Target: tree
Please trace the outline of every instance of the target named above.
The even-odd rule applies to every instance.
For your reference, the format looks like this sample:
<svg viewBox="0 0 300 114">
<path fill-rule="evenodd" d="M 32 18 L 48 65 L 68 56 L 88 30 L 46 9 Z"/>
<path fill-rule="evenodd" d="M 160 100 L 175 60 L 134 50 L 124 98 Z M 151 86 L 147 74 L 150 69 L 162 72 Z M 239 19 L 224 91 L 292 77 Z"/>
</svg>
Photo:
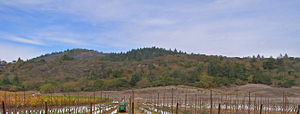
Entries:
<svg viewBox="0 0 300 114">
<path fill-rule="evenodd" d="M 8 74 L 6 72 L 2 78 L 2 81 L 1 79 L 2 84 L 6 85 L 10 85 L 11 83 L 11 82 L 8 78 Z"/>
<path fill-rule="evenodd" d="M 100 79 L 97 79 L 95 82 L 94 87 L 95 85 L 95 90 L 99 90 L 103 87 L 104 81 Z"/>
<path fill-rule="evenodd" d="M 106 78 L 110 76 L 111 73 L 112 75 L 113 70 L 112 72 L 112 68 L 109 68 L 105 69 L 102 73 L 101 78 Z"/>
<path fill-rule="evenodd" d="M 253 56 L 250 61 L 252 63 L 256 62 L 256 58 L 257 57 Z"/>
<path fill-rule="evenodd" d="M 114 70 L 112 71 L 112 75 L 114 78 L 118 78 L 122 76 L 121 75 L 123 74 L 123 69 L 119 70 Z"/>
<path fill-rule="evenodd" d="M 222 76 L 222 72 L 223 70 L 221 66 L 221 64 L 219 60 L 215 60 L 210 62 L 209 61 L 208 68 L 208 75 L 213 76 Z"/>
<path fill-rule="evenodd" d="M 22 59 L 20 58 L 19 57 L 16 63 L 16 67 L 18 68 L 24 63 Z"/>
<path fill-rule="evenodd" d="M 223 72 L 222 70 L 223 74 L 222 76 L 229 78 L 233 77 L 234 72 L 233 69 L 232 65 L 231 65 L 230 61 L 227 60 L 224 65 L 223 68 Z"/>
<path fill-rule="evenodd" d="M 284 64 L 284 59 L 282 58 L 278 58 L 277 57 L 276 62 L 275 64 L 279 66 L 283 66 Z"/>
<path fill-rule="evenodd" d="M 257 57 L 259 59 L 262 57 L 258 54 Z"/>
<path fill-rule="evenodd" d="M 61 59 L 64 61 L 69 61 L 75 59 L 72 57 L 67 55 L 63 55 Z"/>
<path fill-rule="evenodd" d="M 264 69 L 268 69 L 271 70 L 275 68 L 275 64 L 274 66 L 275 62 L 275 60 L 273 58 L 269 58 L 266 62 L 263 62 L 263 67 Z"/>
<path fill-rule="evenodd" d="M 185 75 L 179 70 L 174 70 L 172 74 L 170 75 L 174 78 L 180 78 L 180 76 Z"/>
<path fill-rule="evenodd" d="M 188 73 L 189 75 L 187 79 L 189 83 L 192 83 L 200 80 L 197 79 L 199 79 L 198 77 L 198 73 L 194 71 L 191 71 Z"/>
<path fill-rule="evenodd" d="M 149 82 L 153 82 L 155 79 L 155 75 L 151 72 L 150 72 L 147 78 Z"/>
<path fill-rule="evenodd" d="M 258 84 L 265 84 L 269 85 L 272 84 L 271 80 L 271 76 L 267 74 L 255 74 L 253 77 L 253 83 Z"/>
<path fill-rule="evenodd" d="M 20 83 L 19 77 L 16 75 L 15 75 L 12 81 L 13 84 L 15 85 L 19 85 Z"/>
<path fill-rule="evenodd" d="M 243 64 L 239 63 L 235 63 L 234 68 L 233 66 L 234 78 L 241 79 L 241 80 L 246 81 L 248 77 L 247 76 L 246 74 L 247 70 L 246 66 Z"/>
<path fill-rule="evenodd" d="M 135 86 L 138 81 L 140 81 L 142 76 L 141 77 L 141 73 L 135 73 L 132 77 L 130 81 L 130 85 L 133 86 Z"/>
<path fill-rule="evenodd" d="M 284 56 L 284 58 L 288 58 L 288 54 L 286 53 Z"/>
<path fill-rule="evenodd" d="M 8 63 L 6 61 L 2 60 L 0 60 L 0 67 L 2 65 L 6 65 Z"/>
<path fill-rule="evenodd" d="M 280 87 L 289 88 L 293 86 L 294 84 L 295 86 L 294 80 L 285 80 L 279 83 L 279 85 Z"/>
</svg>

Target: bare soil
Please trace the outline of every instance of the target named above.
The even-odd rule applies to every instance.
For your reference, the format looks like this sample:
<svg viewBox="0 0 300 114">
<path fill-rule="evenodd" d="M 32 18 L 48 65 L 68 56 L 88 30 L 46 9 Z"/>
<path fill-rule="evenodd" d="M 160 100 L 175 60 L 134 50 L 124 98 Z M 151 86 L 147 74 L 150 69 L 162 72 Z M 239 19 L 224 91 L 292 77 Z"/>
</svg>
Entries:
<svg viewBox="0 0 300 114">
<path fill-rule="evenodd" d="M 281 98 L 282 100 L 283 93 L 287 96 L 289 101 L 296 103 L 300 103 L 300 87 L 284 88 L 278 88 L 265 85 L 261 84 L 246 84 L 248 85 L 238 86 L 234 86 L 229 88 L 227 87 L 223 87 L 211 89 L 200 88 L 188 86 L 178 85 L 180 86 L 174 86 L 154 87 L 138 89 L 134 89 L 134 94 L 136 102 L 137 101 L 139 101 L 147 99 L 153 99 L 157 98 L 158 94 L 162 99 L 163 96 L 171 98 L 172 88 L 174 97 L 175 98 L 182 100 L 185 96 L 185 95 L 190 96 L 194 96 L 195 94 L 199 95 L 203 98 L 209 98 L 210 94 L 210 89 L 211 91 L 212 89 L 213 97 L 218 97 L 227 95 L 230 96 L 230 95 L 234 96 L 247 97 L 251 92 L 251 97 L 257 96 L 258 97 L 270 98 L 279 102 Z M 123 91 L 103 91 L 89 92 L 59 93 L 55 93 L 55 95 L 72 95 L 77 96 L 75 95 L 89 96 L 108 97 L 113 99 L 116 100 L 120 100 L 124 98 L 124 96 L 127 100 L 133 93 L 132 90 L 125 90 Z"/>
</svg>

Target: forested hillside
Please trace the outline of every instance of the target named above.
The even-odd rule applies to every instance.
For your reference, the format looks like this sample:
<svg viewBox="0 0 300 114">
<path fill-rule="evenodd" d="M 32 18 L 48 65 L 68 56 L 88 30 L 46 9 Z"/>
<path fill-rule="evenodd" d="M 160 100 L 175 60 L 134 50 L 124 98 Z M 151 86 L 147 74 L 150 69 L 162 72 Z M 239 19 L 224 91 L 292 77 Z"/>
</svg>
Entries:
<svg viewBox="0 0 300 114">
<path fill-rule="evenodd" d="M 187 85 L 205 88 L 210 88 L 223 86 L 242 85 L 249 83 L 257 83 L 270 85 L 276 87 L 284 87 L 299 86 L 300 82 L 299 78 L 300 72 L 300 58 L 289 57 L 287 55 L 271 58 L 265 58 L 259 55 L 251 57 L 239 58 L 237 57 L 233 58 L 221 56 L 211 56 L 196 54 L 187 54 L 183 52 L 175 50 L 169 50 L 153 47 L 149 48 L 136 49 L 123 53 L 103 53 L 91 50 L 79 49 L 67 50 L 63 52 L 57 52 L 40 56 L 27 61 L 19 60 L 9 63 L 2 61 L 0 65 L 0 73 L 1 77 L 0 84 L 0 89 L 13 91 L 20 90 L 40 90 L 44 92 L 77 91 L 112 90 L 117 90 L 133 88 L 140 88 L 157 86 L 178 85 Z"/>
</svg>

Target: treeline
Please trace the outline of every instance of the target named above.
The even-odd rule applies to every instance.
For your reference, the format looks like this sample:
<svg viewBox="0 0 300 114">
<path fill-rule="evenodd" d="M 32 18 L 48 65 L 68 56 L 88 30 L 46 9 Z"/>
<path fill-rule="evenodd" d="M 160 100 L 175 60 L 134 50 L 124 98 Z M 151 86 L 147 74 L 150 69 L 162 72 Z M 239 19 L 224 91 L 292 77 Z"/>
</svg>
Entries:
<svg viewBox="0 0 300 114">
<path fill-rule="evenodd" d="M 168 55 L 177 54 L 184 54 L 184 52 L 180 51 L 175 50 L 177 49 L 171 50 L 167 50 L 163 48 L 153 47 L 149 48 L 145 48 L 133 49 L 127 52 L 123 53 L 124 52 L 118 53 L 112 53 L 102 59 L 114 61 L 123 61 L 127 60 L 132 61 L 140 61 L 145 59 L 149 59 L 155 57 Z"/>
<path fill-rule="evenodd" d="M 6 64 L 2 72 L 0 72 L 0 89 L 13 91 L 20 90 L 39 90 L 46 93 L 51 92 L 84 91 L 109 90 L 120 90 L 134 88 L 139 88 L 159 86 L 178 85 L 186 85 L 204 88 L 211 88 L 223 86 L 242 85 L 250 83 L 259 84 L 264 84 L 276 87 L 291 87 L 299 83 L 300 65 L 300 58 L 288 57 L 287 54 L 283 56 L 266 58 L 260 55 L 251 57 L 239 58 L 230 58 L 222 56 L 210 56 L 194 54 L 187 54 L 183 52 L 175 50 L 166 50 L 162 48 L 151 47 L 133 50 L 125 53 L 118 53 L 102 55 L 96 58 L 93 54 L 93 58 L 83 59 L 78 59 L 78 55 L 88 55 L 96 52 L 85 50 L 72 50 L 61 53 L 55 53 L 62 55 L 57 57 L 52 61 L 45 61 L 43 57 L 33 60 L 25 61 L 19 60 L 14 63 Z M 46 57 L 52 57 L 50 54 Z"/>
</svg>

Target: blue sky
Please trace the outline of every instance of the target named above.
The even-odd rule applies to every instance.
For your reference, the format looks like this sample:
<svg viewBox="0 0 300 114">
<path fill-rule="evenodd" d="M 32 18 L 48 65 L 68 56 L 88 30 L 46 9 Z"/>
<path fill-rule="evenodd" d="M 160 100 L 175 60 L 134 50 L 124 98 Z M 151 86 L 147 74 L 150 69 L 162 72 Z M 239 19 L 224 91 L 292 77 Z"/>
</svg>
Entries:
<svg viewBox="0 0 300 114">
<path fill-rule="evenodd" d="M 212 55 L 236 56 L 243 57 L 261 54 L 267 57 L 272 56 L 276 57 L 281 53 L 287 53 L 291 56 L 295 56 L 300 57 L 300 0 L 80 0 L 0 0 L 0 59 L 10 61 L 18 58 L 27 59 L 38 56 L 42 54 L 74 48 L 85 48 L 105 52 L 116 52 L 125 51 L 135 48 L 155 46 L 170 49 L 177 49 L 192 53 L 198 53 Z"/>
</svg>

